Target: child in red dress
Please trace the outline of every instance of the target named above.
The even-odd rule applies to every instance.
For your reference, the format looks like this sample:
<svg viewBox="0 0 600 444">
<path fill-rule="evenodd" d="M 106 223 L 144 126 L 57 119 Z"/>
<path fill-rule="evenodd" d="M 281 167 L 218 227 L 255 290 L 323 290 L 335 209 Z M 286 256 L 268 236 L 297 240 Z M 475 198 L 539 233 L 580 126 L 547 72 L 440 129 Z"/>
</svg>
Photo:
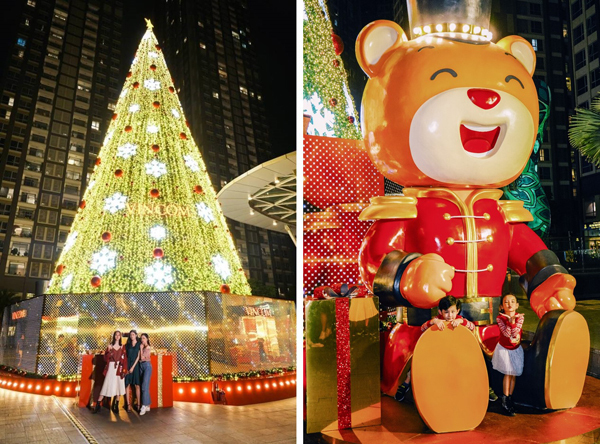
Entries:
<svg viewBox="0 0 600 444">
<path fill-rule="evenodd" d="M 494 369 L 505 375 L 503 381 L 503 387 L 502 408 L 508 416 L 515 416 L 515 411 L 512 396 L 515 387 L 516 377 L 521 375 L 523 371 L 524 359 L 524 353 L 520 343 L 524 318 L 524 314 L 516 313 L 519 305 L 515 296 L 510 294 L 502 296 L 501 303 L 501 312 L 497 318 L 497 322 L 501 333 L 500 338 L 493 355 L 492 361 L 492 365 Z"/>
</svg>

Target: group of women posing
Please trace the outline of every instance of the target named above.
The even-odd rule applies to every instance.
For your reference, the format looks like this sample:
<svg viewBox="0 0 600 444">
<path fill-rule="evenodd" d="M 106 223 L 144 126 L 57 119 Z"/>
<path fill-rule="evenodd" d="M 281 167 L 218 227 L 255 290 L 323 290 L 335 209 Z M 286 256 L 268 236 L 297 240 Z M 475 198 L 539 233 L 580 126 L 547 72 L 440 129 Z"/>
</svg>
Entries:
<svg viewBox="0 0 600 444">
<path fill-rule="evenodd" d="M 152 369 L 150 359 L 151 346 L 148 334 L 142 333 L 139 338 L 135 330 L 130 330 L 125 347 L 121 345 L 121 331 L 114 331 L 111 343 L 107 348 L 104 354 L 106 365 L 104 371 L 105 378 L 98 400 L 91 413 L 96 413 L 100 410 L 103 399 L 112 397 L 112 410 L 117 414 L 120 396 L 126 395 L 126 403 L 124 407 L 128 412 L 132 412 L 132 390 L 134 386 L 137 400 L 136 410 L 141 416 L 150 411 L 151 402 L 149 388 Z"/>
</svg>

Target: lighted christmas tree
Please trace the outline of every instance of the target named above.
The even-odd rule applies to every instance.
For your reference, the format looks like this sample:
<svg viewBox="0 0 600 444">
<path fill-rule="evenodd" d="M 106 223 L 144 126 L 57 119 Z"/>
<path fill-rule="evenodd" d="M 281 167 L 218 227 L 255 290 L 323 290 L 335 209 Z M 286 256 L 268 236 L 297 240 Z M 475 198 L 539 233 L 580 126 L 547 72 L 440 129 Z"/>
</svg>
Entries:
<svg viewBox="0 0 600 444">
<path fill-rule="evenodd" d="M 198 148 L 192 139 L 166 63 L 149 21 L 148 26 L 136 53 L 118 102 L 92 176 L 59 259 L 47 293 L 128 292 L 202 290 L 219 291 L 225 283 L 235 294 L 252 294 Z"/>
<path fill-rule="evenodd" d="M 311 123 L 308 128 L 308 134 L 349 139 L 362 139 L 355 105 L 349 90 L 346 72 L 340 55 L 344 44 L 332 31 L 332 27 L 325 0 L 304 0 L 303 35 L 303 105 L 304 113 L 312 116 Z"/>
</svg>

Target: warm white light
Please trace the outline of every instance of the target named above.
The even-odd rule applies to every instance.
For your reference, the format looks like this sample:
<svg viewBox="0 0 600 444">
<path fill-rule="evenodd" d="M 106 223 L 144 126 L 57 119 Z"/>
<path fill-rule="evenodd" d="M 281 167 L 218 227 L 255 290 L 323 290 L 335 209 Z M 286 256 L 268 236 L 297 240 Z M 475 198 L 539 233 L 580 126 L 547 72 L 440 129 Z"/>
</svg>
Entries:
<svg viewBox="0 0 600 444">
<path fill-rule="evenodd" d="M 158 125 L 154 124 L 149 124 L 147 127 L 147 132 L 150 134 L 154 134 L 158 133 L 160 129 Z"/>
<path fill-rule="evenodd" d="M 487 37 L 486 36 L 487 40 L 491 41 L 493 36 L 492 32 L 488 32 Z"/>
<path fill-rule="evenodd" d="M 151 51 L 148 53 L 149 57 L 154 58 L 158 58 L 158 54 L 156 52 L 152 51 Z"/>
<path fill-rule="evenodd" d="M 421 35 L 422 31 L 423 30 L 419 27 L 416 27 L 413 29 L 413 33 L 416 35 Z"/>
<path fill-rule="evenodd" d="M 191 391 L 194 395 L 196 393 L 196 389 L 194 388 L 192 388 Z"/>
<path fill-rule="evenodd" d="M 241 386 L 237 386 L 237 390 L 240 391 L 242 390 L 242 387 Z"/>
<path fill-rule="evenodd" d="M 158 178 L 167 173 L 166 164 L 162 163 L 155 159 L 154 159 L 150 162 L 145 164 L 146 173 L 155 177 Z"/>
<path fill-rule="evenodd" d="M 93 270 L 97 270 L 100 275 L 104 274 L 107 271 L 115 267 L 116 263 L 117 252 L 111 250 L 107 247 L 103 247 L 100 251 L 93 254 L 92 256 L 90 268 Z"/>
<path fill-rule="evenodd" d="M 230 392 L 231 392 L 231 387 L 227 387 L 227 391 Z"/>
<path fill-rule="evenodd" d="M 208 389 L 206 388 L 204 388 L 203 391 L 204 393 L 208 393 Z"/>
<path fill-rule="evenodd" d="M 126 206 L 126 202 L 128 198 L 119 192 L 116 192 L 111 196 L 105 199 L 104 211 L 106 210 L 113 214 L 120 210 L 124 209 Z"/>
<path fill-rule="evenodd" d="M 171 111 L 174 117 L 176 118 L 180 118 L 180 114 L 177 110 L 173 108 Z"/>
<path fill-rule="evenodd" d="M 140 105 L 138 104 L 132 104 L 129 108 L 129 112 L 134 113 L 140 110 Z"/>
<path fill-rule="evenodd" d="M 424 32 L 427 34 L 429 34 L 431 31 L 431 27 L 428 25 L 427 25 L 423 27 Z"/>
<path fill-rule="evenodd" d="M 136 154 L 137 149 L 137 145 L 135 145 L 130 143 L 126 143 L 123 145 L 118 147 L 117 150 L 117 157 L 120 157 L 124 159 L 127 159 L 131 157 Z"/>
<path fill-rule="evenodd" d="M 179 391 L 180 395 L 181 394 L 185 391 L 184 390 L 180 388 Z"/>
<path fill-rule="evenodd" d="M 475 26 L 473 30 L 474 35 L 475 34 L 479 34 L 481 31 L 481 27 L 477 26 Z"/>
<path fill-rule="evenodd" d="M 444 27 L 440 24 L 437 24 L 436 27 L 436 31 L 441 32 L 443 28 Z"/>
<path fill-rule="evenodd" d="M 165 238 L 166 236 L 166 230 L 163 226 L 157 225 L 150 229 L 150 237 L 156 240 L 161 240 Z"/>
<path fill-rule="evenodd" d="M 202 202 L 197 204 L 196 203 L 197 214 L 207 223 L 214 221 L 215 218 L 213 213 L 206 203 Z"/>
<path fill-rule="evenodd" d="M 212 263 L 214 268 L 216 272 L 223 280 L 227 280 L 231 275 L 231 270 L 228 262 L 219 254 L 217 254 L 211 258 Z"/>
<path fill-rule="evenodd" d="M 451 31 L 455 31 L 457 26 L 455 23 L 451 23 L 449 26 L 449 30 Z"/>
<path fill-rule="evenodd" d="M 185 161 L 185 165 L 193 172 L 197 172 L 201 170 L 200 169 L 198 162 L 190 155 L 184 155 L 183 157 Z"/>
<path fill-rule="evenodd" d="M 463 24 L 462 31 L 466 33 L 467 32 L 470 30 L 470 26 L 465 24 L 464 26 Z"/>
</svg>

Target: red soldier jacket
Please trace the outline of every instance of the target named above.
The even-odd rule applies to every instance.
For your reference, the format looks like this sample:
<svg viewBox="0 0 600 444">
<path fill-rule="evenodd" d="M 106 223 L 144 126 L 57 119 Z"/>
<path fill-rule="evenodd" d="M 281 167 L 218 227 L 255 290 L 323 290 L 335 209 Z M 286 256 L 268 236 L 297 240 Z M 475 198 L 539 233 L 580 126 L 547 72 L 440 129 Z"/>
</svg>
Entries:
<svg viewBox="0 0 600 444">
<path fill-rule="evenodd" d="M 459 315 L 457 315 L 456 319 L 458 319 L 462 320 L 461 325 L 465 326 L 467 328 L 471 331 L 473 331 L 475 327 L 473 323 Z M 433 325 L 432 322 L 433 319 L 424 323 L 421 327 L 421 332 L 425 331 Z M 444 320 L 441 314 L 436 317 L 438 319 Z"/>
<path fill-rule="evenodd" d="M 107 374 L 110 362 L 115 362 L 117 366 L 117 374 L 123 379 L 128 372 L 127 364 L 127 356 L 124 345 L 118 350 L 106 348 L 104 355 L 104 359 L 106 363 L 103 373 L 104 377 Z"/>
<path fill-rule="evenodd" d="M 501 333 L 499 340 L 499 344 L 505 348 L 511 350 L 519 347 L 521 340 L 521 336 L 524 319 L 524 315 L 520 313 L 515 314 L 515 323 L 510 322 L 510 318 L 502 312 L 497 318 L 497 323 Z"/>
</svg>

